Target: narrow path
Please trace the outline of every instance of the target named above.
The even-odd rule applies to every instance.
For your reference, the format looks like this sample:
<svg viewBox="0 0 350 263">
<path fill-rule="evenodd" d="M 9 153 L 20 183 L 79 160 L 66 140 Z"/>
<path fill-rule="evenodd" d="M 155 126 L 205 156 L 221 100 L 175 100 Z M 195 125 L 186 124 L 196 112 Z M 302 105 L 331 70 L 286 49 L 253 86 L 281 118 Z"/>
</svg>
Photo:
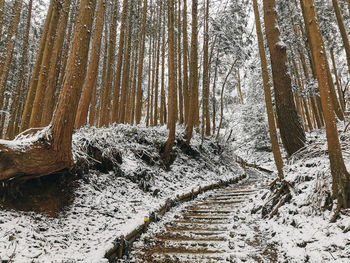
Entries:
<svg viewBox="0 0 350 263">
<path fill-rule="evenodd" d="M 222 189 L 215 190 L 209 193 L 204 194 L 195 200 L 183 205 L 172 211 L 161 220 L 159 224 L 152 225 L 147 233 L 142 237 L 141 241 L 134 243 L 134 247 L 129 259 L 123 262 L 167 262 L 165 263 L 177 262 L 236 262 L 234 249 L 237 244 L 232 244 L 232 239 L 239 231 L 233 227 L 234 222 L 238 220 L 237 216 L 240 207 L 244 201 L 247 201 L 263 187 L 267 185 L 269 179 L 259 172 L 249 168 L 248 173 L 248 179 L 241 184 Z M 261 235 L 256 229 L 255 246 L 262 246 Z M 268 256 L 259 256 L 251 258 L 260 263 L 261 258 L 272 258 Z"/>
</svg>

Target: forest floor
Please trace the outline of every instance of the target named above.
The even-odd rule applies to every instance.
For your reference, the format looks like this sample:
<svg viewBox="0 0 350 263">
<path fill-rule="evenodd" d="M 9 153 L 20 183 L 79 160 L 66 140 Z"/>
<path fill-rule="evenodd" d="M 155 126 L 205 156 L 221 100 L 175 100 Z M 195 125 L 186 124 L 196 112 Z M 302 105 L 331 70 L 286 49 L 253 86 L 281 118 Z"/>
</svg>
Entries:
<svg viewBox="0 0 350 263">
<path fill-rule="evenodd" d="M 243 204 L 243 208 L 237 216 L 240 220 L 235 223 L 248 232 L 258 231 L 264 234 L 268 246 L 273 246 L 277 251 L 277 262 L 350 262 L 350 209 L 343 210 L 335 223 L 330 223 L 335 208 L 330 201 L 332 182 L 330 171 L 325 129 L 307 133 L 306 146 L 288 160 L 284 160 L 285 164 L 284 169 L 285 179 L 292 187 L 292 199 L 281 207 L 273 218 L 262 217 L 262 207 L 272 199 L 272 193 L 269 188 L 258 194 L 251 203 Z M 272 153 L 263 153 L 241 145 L 236 153 L 248 161 L 254 161 L 275 171 Z M 345 123 L 338 123 L 339 136 L 345 163 L 350 172 L 350 128 L 345 131 Z M 254 248 L 248 245 L 239 252 L 248 255 Z"/>
<path fill-rule="evenodd" d="M 166 141 L 168 132 L 165 128 L 150 128 L 119 125 L 104 129 L 81 129 L 73 137 L 73 152 L 77 166 L 74 170 L 80 176 L 66 175 L 52 175 L 39 180 L 30 181 L 20 189 L 14 189 L 14 196 L 8 193 L 0 204 L 0 260 L 10 259 L 16 262 L 99 262 L 120 236 L 128 234 L 136 227 L 143 224 L 145 218 L 165 204 L 166 200 L 206 185 L 239 177 L 245 171 L 237 164 L 231 147 L 220 146 L 212 139 L 205 140 L 201 147 L 201 137 L 195 134 L 190 149 L 183 146 L 184 129 L 178 126 L 177 139 L 174 147 L 173 162 L 170 170 L 165 168 L 158 153 Z M 14 188 L 10 184 L 7 188 Z"/>
<path fill-rule="evenodd" d="M 0 204 L 0 259 L 20 262 L 100 262 L 107 250 L 111 248 L 118 237 L 126 234 L 144 222 L 144 218 L 162 206 L 168 198 L 172 198 L 179 194 L 187 193 L 200 186 L 240 176 L 245 171 L 234 161 L 236 153 L 249 161 L 270 169 L 274 170 L 272 152 L 253 151 L 248 145 L 235 144 L 218 145 L 214 139 L 205 139 L 202 147 L 200 135 L 195 134 L 190 149 L 183 147 L 183 127 L 178 128 L 173 160 L 170 170 L 163 166 L 159 153 L 168 136 L 166 128 L 150 128 L 119 125 L 107 129 L 83 128 L 74 135 L 73 144 L 74 156 L 78 165 L 76 170 L 77 176 L 55 175 L 29 182 L 23 187 L 9 192 Z M 279 213 L 270 219 L 262 216 L 261 209 L 271 196 L 271 192 L 268 188 L 261 190 L 252 198 L 241 204 L 230 228 L 235 232 L 239 228 L 240 235 L 233 235 L 231 242 L 238 245 L 232 249 L 230 260 L 234 262 L 250 262 L 249 255 L 257 249 L 251 239 L 257 236 L 262 238 L 261 242 L 267 248 L 273 248 L 276 252 L 276 262 L 350 262 L 350 211 L 342 211 L 336 223 L 329 223 L 332 213 L 330 202 L 331 184 L 325 130 L 308 133 L 306 147 L 290 159 L 284 168 L 287 181 L 293 186 L 292 199 L 279 209 Z M 339 130 L 346 165 L 350 170 L 350 131 L 344 132 L 344 126 L 340 123 Z"/>
</svg>

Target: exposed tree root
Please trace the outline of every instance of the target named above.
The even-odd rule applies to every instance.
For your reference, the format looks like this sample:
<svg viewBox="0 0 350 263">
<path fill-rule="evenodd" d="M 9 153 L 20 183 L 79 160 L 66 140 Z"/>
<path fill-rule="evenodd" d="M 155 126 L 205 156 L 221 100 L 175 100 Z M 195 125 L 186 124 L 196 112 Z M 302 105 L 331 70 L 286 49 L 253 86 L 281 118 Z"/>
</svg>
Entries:
<svg viewBox="0 0 350 263">
<path fill-rule="evenodd" d="M 55 150 L 53 146 L 53 141 L 49 133 L 50 130 L 46 130 L 46 132 L 42 132 L 39 136 L 33 138 L 31 142 L 21 141 L 22 140 L 14 141 L 0 141 L 0 181 L 15 179 L 21 181 L 43 176 L 62 170 L 66 168 L 71 168 L 73 165 L 73 160 L 70 148 L 65 152 Z"/>
<path fill-rule="evenodd" d="M 286 203 L 292 198 L 291 191 L 292 185 L 288 182 L 284 180 L 282 181 L 278 180 L 274 180 L 270 185 L 270 189 L 273 193 L 271 194 L 271 198 L 267 201 L 263 207 L 261 207 L 262 211 L 262 216 L 265 217 L 269 214 L 269 218 L 271 218 L 277 214 L 280 207 L 281 207 Z"/>
</svg>

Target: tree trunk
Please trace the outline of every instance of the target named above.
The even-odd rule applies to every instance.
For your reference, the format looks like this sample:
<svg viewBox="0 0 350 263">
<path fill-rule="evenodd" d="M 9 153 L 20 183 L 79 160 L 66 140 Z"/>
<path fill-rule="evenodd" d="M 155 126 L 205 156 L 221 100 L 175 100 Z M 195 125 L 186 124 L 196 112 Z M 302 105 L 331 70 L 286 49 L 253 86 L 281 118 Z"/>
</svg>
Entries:
<svg viewBox="0 0 350 263">
<path fill-rule="evenodd" d="M 66 31 L 69 13 L 70 6 L 71 4 L 71 0 L 65 0 L 64 2 L 63 11 L 62 9 L 58 27 L 58 31 L 53 49 L 51 56 L 50 65 L 48 74 L 46 96 L 44 97 L 44 101 L 41 120 L 41 126 L 46 126 L 50 123 L 52 116 L 55 103 L 54 98 L 55 98 L 55 94 L 58 88 L 57 83 L 59 66 L 61 61 L 62 56 L 61 56 L 64 45 L 64 41 L 66 36 Z"/>
<path fill-rule="evenodd" d="M 132 29 L 133 21 L 133 6 L 131 5 L 128 7 L 130 8 L 130 12 L 128 21 L 127 38 L 126 47 L 125 45 L 124 63 L 122 81 L 121 97 L 119 107 L 119 118 L 118 122 L 121 123 L 125 123 L 125 118 L 127 109 L 127 102 L 129 94 L 129 84 L 128 86 L 130 75 L 130 68 L 131 46 Z"/>
<path fill-rule="evenodd" d="M 203 60 L 203 84 L 202 113 L 203 117 L 202 120 L 202 127 L 203 131 L 205 128 L 205 134 L 206 136 L 210 136 L 210 125 L 209 104 L 209 50 L 209 0 L 206 0 L 205 6 L 204 27 L 204 43 L 203 47 L 204 51 Z"/>
<path fill-rule="evenodd" d="M 196 123 L 197 114 L 198 100 L 198 23 L 197 19 L 198 15 L 198 0 L 192 0 L 192 24 L 191 41 L 190 64 L 190 74 L 189 91 L 190 95 L 189 102 L 189 111 L 186 135 L 186 142 L 188 146 L 191 140 L 193 129 Z"/>
<path fill-rule="evenodd" d="M 220 96 L 221 103 L 220 114 L 220 119 L 218 127 L 217 135 L 216 136 L 216 140 L 220 139 L 219 138 L 220 132 L 222 126 L 224 111 L 224 105 L 223 98 L 224 100 L 223 94 L 224 96 L 224 91 L 228 78 L 231 74 L 233 70 L 236 63 L 237 59 L 236 59 L 231 66 L 231 67 L 226 75 L 226 76 L 223 83 Z"/>
<path fill-rule="evenodd" d="M 146 35 L 146 29 L 147 9 L 148 5 L 147 4 L 148 0 L 144 0 L 143 12 L 142 21 L 141 36 L 142 34 L 141 42 L 141 46 L 139 58 L 138 69 L 137 91 L 136 106 L 136 117 L 135 115 L 136 124 L 139 124 L 141 120 L 142 102 L 142 84 L 143 66 L 145 49 Z"/>
<path fill-rule="evenodd" d="M 342 91 L 341 86 L 339 80 L 338 73 L 335 60 L 333 49 L 330 50 L 332 64 L 334 72 L 336 83 L 338 94 L 339 99 L 341 107 L 343 112 L 346 110 L 345 107 L 345 102 Z"/>
<path fill-rule="evenodd" d="M 158 124 L 159 115 L 158 112 L 158 105 L 159 81 L 159 68 L 160 60 L 161 40 L 161 34 L 162 16 L 163 2 L 160 2 L 158 23 L 157 28 L 158 28 L 157 39 L 157 44 L 156 61 L 155 80 L 155 84 L 154 99 L 155 97 L 154 104 L 154 118 L 153 123 L 156 127 Z"/>
<path fill-rule="evenodd" d="M 216 128 L 216 84 L 218 69 L 219 54 L 218 52 L 216 59 L 215 65 L 214 76 L 212 92 L 213 96 L 212 100 L 213 114 L 212 118 L 213 120 L 213 134 L 215 134 Z"/>
<path fill-rule="evenodd" d="M 288 155 L 290 156 L 304 146 L 305 140 L 305 134 L 300 117 L 297 112 L 293 97 L 291 81 L 286 64 L 287 60 L 286 47 L 280 42 L 280 34 L 277 23 L 277 16 L 275 8 L 275 0 L 263 0 L 264 10 L 264 15 L 265 27 L 268 45 L 270 52 L 271 65 L 272 69 L 276 105 L 277 117 L 282 141 Z"/>
<path fill-rule="evenodd" d="M 347 32 L 344 24 L 341 12 L 339 7 L 338 0 L 332 0 L 332 1 L 336 16 L 338 25 L 341 35 L 343 42 L 344 47 L 346 54 L 347 61 L 349 74 L 350 74 L 350 45 Z"/>
<path fill-rule="evenodd" d="M 1 41 L 2 34 L 3 20 L 3 16 L 4 10 L 5 0 L 0 0 L 0 39 Z"/>
<path fill-rule="evenodd" d="M 261 64 L 262 73 L 266 105 L 268 120 L 269 127 L 269 131 L 272 147 L 275 162 L 278 172 L 279 179 L 283 179 L 283 162 L 278 142 L 277 133 L 275 123 L 274 113 L 273 106 L 272 102 L 271 89 L 269 85 L 269 79 L 267 62 L 263 38 L 257 0 L 253 0 L 256 28 Z"/>
<path fill-rule="evenodd" d="M 29 124 L 29 128 L 37 127 L 41 127 L 41 121 L 42 113 L 44 105 L 44 100 L 45 94 L 48 86 L 48 74 L 50 70 L 51 66 L 52 51 L 53 51 L 55 43 L 58 43 L 56 37 L 56 33 L 58 28 L 58 24 L 62 7 L 60 2 L 54 0 L 53 12 L 48 33 L 48 38 L 44 50 L 42 61 L 40 68 L 40 72 L 38 80 L 37 87 L 31 113 Z"/>
<path fill-rule="evenodd" d="M 114 95 L 113 99 L 112 116 L 112 122 L 117 122 L 119 118 L 119 102 L 121 86 L 121 77 L 123 62 L 125 35 L 127 28 L 128 1 L 124 0 L 123 3 L 122 17 L 120 29 L 119 38 L 118 55 L 116 71 L 114 83 Z"/>
<path fill-rule="evenodd" d="M 103 29 L 104 22 L 105 4 L 104 0 L 99 0 L 96 18 L 94 34 L 88 70 L 87 72 L 87 76 L 84 83 L 83 90 L 80 100 L 76 118 L 75 121 L 75 128 L 78 129 L 82 127 L 86 123 L 90 103 L 92 96 L 93 91 L 96 84 L 98 73 L 98 69 L 100 57 L 101 49 L 101 45 Z"/>
<path fill-rule="evenodd" d="M 168 119 L 169 135 L 165 147 L 163 154 L 164 163 L 168 166 L 170 163 L 170 154 L 175 140 L 176 118 L 176 101 L 177 91 L 175 75 L 176 70 L 175 65 L 175 57 L 176 55 L 174 51 L 175 50 L 174 43 L 175 45 L 174 34 L 174 0 L 169 0 L 168 5 L 168 64 L 169 82 L 168 105 Z"/>
<path fill-rule="evenodd" d="M 118 8 L 118 0 L 113 0 L 113 7 L 112 20 L 110 26 L 109 46 L 107 67 L 106 84 L 102 98 L 101 105 L 101 114 L 100 125 L 106 127 L 110 124 L 111 118 L 111 97 L 112 89 L 113 69 L 115 54 L 116 33 Z"/>
<path fill-rule="evenodd" d="M 185 124 L 188 124 L 189 110 L 190 91 L 189 90 L 188 69 L 188 50 L 187 29 L 187 0 L 183 0 L 183 52 L 183 84 L 184 104 L 184 115 Z"/>
<path fill-rule="evenodd" d="M 166 45 L 165 38 L 165 26 L 166 28 L 165 22 L 164 22 L 162 26 L 163 27 L 162 34 L 162 53 L 161 72 L 161 96 L 160 115 L 160 125 L 162 125 L 163 126 L 166 122 L 166 112 L 165 93 L 165 49 Z M 165 15 L 166 14 L 161 14 L 164 16 L 163 21 L 165 21 Z"/>
<path fill-rule="evenodd" d="M 315 60 L 316 71 L 324 114 L 326 127 L 326 133 L 328 145 L 328 150 L 332 179 L 333 198 L 338 200 L 338 207 L 348 208 L 350 205 L 350 176 L 346 169 L 343 158 L 339 141 L 338 133 L 332 100 L 330 96 L 330 88 L 327 73 L 327 60 L 322 37 L 319 28 L 315 12 L 314 1 L 312 0 L 301 0 L 301 4 L 303 5 L 305 11 L 306 21 L 310 21 L 306 25 L 309 29 L 313 56 Z"/>
<path fill-rule="evenodd" d="M 104 44 L 104 55 L 103 62 L 102 75 L 101 88 L 100 92 L 98 110 L 96 114 L 97 114 L 97 119 L 96 121 L 97 125 L 95 126 L 101 127 L 101 122 L 100 124 L 101 117 L 102 99 L 104 91 L 104 90 L 106 87 L 106 75 L 107 71 L 108 51 L 108 24 L 106 20 L 105 21 L 105 25 Z"/>
<path fill-rule="evenodd" d="M 177 51 L 177 68 L 178 88 L 178 100 L 177 98 L 178 103 L 179 123 L 182 124 L 184 123 L 184 103 L 183 92 L 182 73 L 182 69 L 183 71 L 182 64 L 182 56 L 183 56 L 182 52 L 181 41 L 182 32 L 181 7 L 181 0 L 180 0 L 176 2 L 178 7 L 177 14 L 177 45 L 176 43 Z"/>
<path fill-rule="evenodd" d="M 48 12 L 43 30 L 42 36 L 40 42 L 39 51 L 38 49 L 36 60 L 29 87 L 27 94 L 24 108 L 22 117 L 19 131 L 21 132 L 28 129 L 32 110 L 33 103 L 35 98 L 35 94 L 37 89 L 38 80 L 41 68 L 44 51 L 48 37 L 48 33 L 51 21 L 53 10 L 54 5 L 54 1 L 52 0 L 49 7 Z"/>
<path fill-rule="evenodd" d="M 147 94 L 147 102 L 146 119 L 146 126 L 148 127 L 150 123 L 150 109 L 151 91 L 151 74 L 152 50 L 152 39 L 150 35 L 148 53 L 148 77 Z M 151 21 L 152 19 L 152 12 L 151 14 Z"/>
<path fill-rule="evenodd" d="M 6 84 L 8 77 L 14 49 L 15 45 L 15 36 L 18 30 L 18 26 L 20 21 L 20 17 L 22 5 L 22 0 L 16 0 L 13 7 L 14 13 L 13 18 L 9 27 L 7 37 L 5 42 L 6 52 L 5 59 L 4 61 L 0 61 L 0 110 L 2 109 L 3 105 L 3 101 Z"/>
<path fill-rule="evenodd" d="M 21 65 L 18 82 L 17 83 L 15 93 L 13 97 L 13 101 L 12 103 L 10 112 L 11 114 L 10 121 L 7 130 L 6 138 L 9 139 L 13 139 L 15 135 L 15 127 L 14 127 L 18 111 L 19 111 L 20 97 L 21 97 L 23 92 L 22 87 L 24 82 L 24 78 L 25 68 L 27 66 L 28 60 L 28 55 L 29 35 L 30 27 L 32 12 L 32 8 L 33 0 L 29 0 L 28 7 L 28 11 L 25 36 L 21 61 Z"/>
<path fill-rule="evenodd" d="M 30 147 L 19 149 L 12 146 L 15 142 L 2 141 L 0 145 L 0 180 L 4 180 L 15 177 L 21 177 L 25 179 L 46 175 L 73 166 L 73 161 L 71 147 L 71 142 L 76 112 L 83 83 L 85 76 L 90 39 L 96 1 L 90 0 L 81 0 L 77 22 L 75 26 L 73 42 L 66 69 L 66 73 L 62 91 L 59 100 L 58 107 L 54 115 L 51 127 L 42 131 L 39 139 L 33 136 L 33 141 Z M 75 62 L 80 61 L 80 63 Z"/>
</svg>

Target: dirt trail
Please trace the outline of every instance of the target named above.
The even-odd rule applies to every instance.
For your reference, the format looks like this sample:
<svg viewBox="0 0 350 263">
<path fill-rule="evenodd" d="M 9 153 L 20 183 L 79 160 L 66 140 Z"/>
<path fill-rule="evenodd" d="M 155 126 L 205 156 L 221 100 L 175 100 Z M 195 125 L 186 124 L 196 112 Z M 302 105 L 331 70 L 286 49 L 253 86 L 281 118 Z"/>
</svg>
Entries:
<svg viewBox="0 0 350 263">
<path fill-rule="evenodd" d="M 231 186 L 224 189 L 219 189 L 203 195 L 195 200 L 183 205 L 163 218 L 159 224 L 152 225 L 147 233 L 142 237 L 141 241 L 135 243 L 129 259 L 120 262 L 164 262 L 168 263 L 175 262 L 234 262 L 249 261 L 264 262 L 264 260 L 273 261 L 275 257 L 273 249 L 265 246 L 263 236 L 256 227 L 252 232 L 255 232 L 254 238 L 249 237 L 239 229 L 234 229 L 235 221 L 244 219 L 238 218 L 239 212 L 239 208 L 245 200 L 247 201 L 271 180 L 250 168 L 248 171 L 248 179 L 239 185 Z M 249 258 L 245 259 L 236 252 L 236 245 L 244 247 L 249 246 L 253 248 L 254 252 Z M 233 236 L 242 235 L 241 244 L 232 244 Z"/>
</svg>

